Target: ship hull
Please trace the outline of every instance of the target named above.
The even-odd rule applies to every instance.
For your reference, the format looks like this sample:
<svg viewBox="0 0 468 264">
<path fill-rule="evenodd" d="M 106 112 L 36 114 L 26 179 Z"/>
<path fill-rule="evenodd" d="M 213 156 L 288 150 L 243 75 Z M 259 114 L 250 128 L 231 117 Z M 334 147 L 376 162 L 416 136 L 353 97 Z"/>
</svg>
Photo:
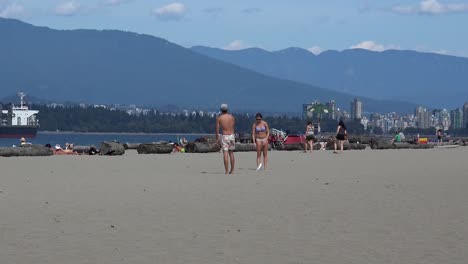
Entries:
<svg viewBox="0 0 468 264">
<path fill-rule="evenodd" d="M 36 137 L 37 133 L 37 127 L 29 126 L 0 126 L 0 138 L 19 138 L 23 137 L 28 138 L 32 138 Z"/>
</svg>

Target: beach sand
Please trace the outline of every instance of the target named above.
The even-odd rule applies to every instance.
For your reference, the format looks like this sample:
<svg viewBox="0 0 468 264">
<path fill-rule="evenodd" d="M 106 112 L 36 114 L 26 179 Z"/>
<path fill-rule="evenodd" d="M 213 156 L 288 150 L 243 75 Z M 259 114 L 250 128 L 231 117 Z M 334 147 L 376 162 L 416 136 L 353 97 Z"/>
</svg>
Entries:
<svg viewBox="0 0 468 264">
<path fill-rule="evenodd" d="M 347 263 L 384 263 L 465 264 L 468 260 L 468 147 L 455 149 L 360 151 L 350 151 L 338 156 L 328 151 L 315 151 L 312 156 L 301 152 L 270 152 L 270 166 L 268 171 L 256 172 L 255 153 L 236 153 L 237 169 L 235 175 L 225 175 L 220 153 L 205 154 L 140 155 L 132 151 L 121 157 L 71 156 L 0 158 L 0 263 L 68 263 L 106 264 L 111 263 L 282 263 Z"/>
</svg>

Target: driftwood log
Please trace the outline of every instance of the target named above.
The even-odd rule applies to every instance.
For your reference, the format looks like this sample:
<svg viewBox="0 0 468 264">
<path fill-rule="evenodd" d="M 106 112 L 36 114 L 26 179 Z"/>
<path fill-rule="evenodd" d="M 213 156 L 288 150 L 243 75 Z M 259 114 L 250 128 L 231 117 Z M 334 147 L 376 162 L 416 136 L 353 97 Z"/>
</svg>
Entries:
<svg viewBox="0 0 468 264">
<path fill-rule="evenodd" d="M 216 140 L 213 141 L 215 142 L 211 141 L 211 143 L 205 142 L 192 142 L 188 143 L 185 147 L 185 152 L 190 153 L 203 153 L 218 152 L 222 149 L 221 148 L 220 144 L 216 142 Z"/>
<path fill-rule="evenodd" d="M 123 145 L 126 150 L 131 149 L 137 149 L 141 143 L 127 143 L 129 142 L 123 144 Z"/>
<path fill-rule="evenodd" d="M 411 148 L 411 144 L 410 143 L 402 142 L 396 142 L 392 144 L 392 147 L 395 149 L 409 149 Z"/>
<path fill-rule="evenodd" d="M 109 156 L 121 155 L 125 154 L 125 148 L 120 143 L 116 142 L 102 142 L 100 145 L 100 154 L 103 155 L 111 155 Z"/>
<path fill-rule="evenodd" d="M 371 138 L 370 137 L 362 136 L 351 136 L 353 137 L 349 137 L 348 141 L 350 142 L 348 143 L 354 143 L 369 144 L 371 140 Z"/>
<path fill-rule="evenodd" d="M 193 142 L 198 143 L 202 143 L 215 144 L 217 143 L 216 136 L 207 136 L 199 138 L 198 138 Z M 220 137 L 221 139 L 221 136 Z"/>
<path fill-rule="evenodd" d="M 28 156 L 50 156 L 54 154 L 54 152 L 50 149 L 46 147 L 34 145 L 30 145 L 32 146 L 22 147 L 0 147 L 0 156 L 3 157 Z"/>
<path fill-rule="evenodd" d="M 166 143 L 150 143 L 146 144 L 140 144 L 137 148 L 138 155 L 139 154 L 168 154 L 172 152 L 173 150 L 173 145 Z"/>
<path fill-rule="evenodd" d="M 245 152 L 256 151 L 256 145 L 252 143 L 236 143 L 234 152 Z M 271 150 L 271 145 L 268 145 L 268 150 Z"/>
<path fill-rule="evenodd" d="M 393 143 L 386 141 L 372 141 L 370 145 L 372 149 L 423 149 L 429 149 L 434 148 L 434 144 L 414 144 L 406 142 L 397 142 Z"/>
<path fill-rule="evenodd" d="M 410 148 L 413 149 L 430 149 L 434 148 L 434 145 L 430 144 L 412 144 Z"/>
<path fill-rule="evenodd" d="M 393 146 L 391 142 L 385 141 L 371 141 L 370 144 L 371 149 L 393 149 Z"/>
</svg>

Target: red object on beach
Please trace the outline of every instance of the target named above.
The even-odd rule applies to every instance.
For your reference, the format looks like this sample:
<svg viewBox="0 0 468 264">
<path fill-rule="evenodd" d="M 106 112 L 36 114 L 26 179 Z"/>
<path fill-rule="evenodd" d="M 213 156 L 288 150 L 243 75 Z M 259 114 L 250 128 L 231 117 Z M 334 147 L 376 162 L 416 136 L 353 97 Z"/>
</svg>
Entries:
<svg viewBox="0 0 468 264">
<path fill-rule="evenodd" d="M 305 142 L 305 136 L 303 135 L 288 135 L 285 139 L 283 143 L 283 144 L 287 145 L 288 144 L 300 144 Z"/>
</svg>

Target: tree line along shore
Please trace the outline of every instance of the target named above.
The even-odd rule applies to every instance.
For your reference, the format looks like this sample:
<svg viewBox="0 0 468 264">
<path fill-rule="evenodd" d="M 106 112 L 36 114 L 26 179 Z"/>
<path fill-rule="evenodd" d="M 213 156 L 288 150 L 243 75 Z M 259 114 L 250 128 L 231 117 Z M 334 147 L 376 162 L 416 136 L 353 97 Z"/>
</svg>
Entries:
<svg viewBox="0 0 468 264">
<path fill-rule="evenodd" d="M 101 132 L 146 133 L 191 133 L 210 134 L 214 132 L 215 128 L 215 118 L 205 115 L 203 116 L 198 114 L 194 115 L 172 114 L 153 112 L 143 115 L 129 115 L 125 111 L 91 107 L 81 107 L 76 105 L 52 108 L 44 105 L 35 105 L 33 109 L 39 110 L 40 130 L 45 131 Z M 270 127 L 297 134 L 304 133 L 307 121 L 299 117 L 293 117 L 285 115 L 280 115 L 268 116 L 268 114 L 264 114 L 265 120 L 269 123 Z M 367 129 L 357 120 L 345 120 L 348 132 L 353 135 L 362 135 L 371 134 L 382 135 L 383 131 L 379 128 L 368 127 Z M 250 133 L 252 123 L 254 122 L 253 114 L 240 113 L 238 114 L 234 113 L 236 120 L 236 131 Z M 337 120 L 323 119 L 320 122 L 321 132 L 333 132 L 336 130 Z M 405 134 L 414 135 L 418 133 L 422 135 L 435 135 L 435 128 L 425 129 L 408 128 L 404 130 Z M 461 136 L 468 135 L 468 128 L 448 131 L 448 133 L 454 136 Z"/>
</svg>

